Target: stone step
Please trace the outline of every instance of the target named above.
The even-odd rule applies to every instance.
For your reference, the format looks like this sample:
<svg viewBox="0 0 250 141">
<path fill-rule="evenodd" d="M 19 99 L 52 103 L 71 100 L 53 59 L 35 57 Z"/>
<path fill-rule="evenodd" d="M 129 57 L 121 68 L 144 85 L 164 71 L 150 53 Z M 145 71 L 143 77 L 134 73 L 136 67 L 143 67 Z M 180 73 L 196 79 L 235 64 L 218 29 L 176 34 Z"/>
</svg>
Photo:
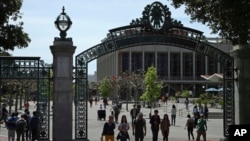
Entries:
<svg viewBox="0 0 250 141">
<path fill-rule="evenodd" d="M 223 119 L 223 112 L 209 112 L 208 117 L 210 119 Z"/>
</svg>

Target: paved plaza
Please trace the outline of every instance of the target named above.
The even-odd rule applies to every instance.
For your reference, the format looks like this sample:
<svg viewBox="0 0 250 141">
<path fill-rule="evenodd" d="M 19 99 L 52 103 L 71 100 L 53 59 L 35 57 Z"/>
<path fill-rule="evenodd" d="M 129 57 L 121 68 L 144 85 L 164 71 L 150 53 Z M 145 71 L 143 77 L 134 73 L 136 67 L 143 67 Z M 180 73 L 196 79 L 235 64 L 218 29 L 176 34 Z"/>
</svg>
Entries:
<svg viewBox="0 0 250 141">
<path fill-rule="evenodd" d="M 158 109 L 160 117 L 162 118 L 164 113 L 168 113 L 170 117 L 170 112 L 172 104 L 176 104 L 177 109 L 176 126 L 171 126 L 170 128 L 169 141 L 188 141 L 187 132 L 184 128 L 186 121 L 186 116 L 179 116 L 179 109 L 184 109 L 185 105 L 182 103 L 178 103 L 168 102 L 168 104 L 167 105 L 155 108 L 152 108 L 152 113 L 154 109 Z M 103 126 L 105 122 L 104 120 L 98 120 L 97 117 L 97 111 L 102 101 L 100 101 L 96 106 L 93 102 L 93 106 L 88 108 L 88 139 L 91 141 L 99 141 L 101 136 Z M 207 123 L 208 127 L 207 136 L 207 141 L 219 141 L 222 137 L 223 139 L 223 119 L 209 119 Z M 144 114 L 144 118 L 146 119 L 147 128 L 147 132 L 145 137 L 145 141 L 151 141 L 152 139 L 152 133 L 150 128 L 149 119 L 149 115 L 150 109 L 148 108 L 141 108 L 141 112 Z M 126 115 L 129 122 L 131 123 L 131 121 L 130 112 L 129 112 L 133 105 L 131 102 L 128 106 L 129 111 L 126 111 L 126 104 L 124 104 L 123 103 L 121 112 L 119 116 L 119 121 L 121 116 L 122 115 Z M 7 131 L 6 127 L 2 124 L 0 130 L 0 141 L 7 141 Z M 106 119 L 108 119 L 108 115 L 112 114 L 111 113 L 111 104 L 107 107 L 106 111 L 107 117 Z M 132 127 L 130 126 L 129 134 L 131 139 L 131 141 L 134 141 L 134 137 L 132 134 Z M 222 112 L 222 110 L 220 109 L 214 109 L 210 108 L 209 110 L 212 112 Z M 34 110 L 35 106 L 34 106 L 33 102 L 31 102 L 30 111 Z M 159 141 L 163 139 L 162 135 L 160 131 L 158 137 Z M 115 133 L 117 136 L 118 131 L 117 127 L 116 126 Z M 190 110 L 192 110 L 193 105 L 190 105 Z M 194 131 L 194 135 L 196 136 L 196 134 Z"/>
</svg>

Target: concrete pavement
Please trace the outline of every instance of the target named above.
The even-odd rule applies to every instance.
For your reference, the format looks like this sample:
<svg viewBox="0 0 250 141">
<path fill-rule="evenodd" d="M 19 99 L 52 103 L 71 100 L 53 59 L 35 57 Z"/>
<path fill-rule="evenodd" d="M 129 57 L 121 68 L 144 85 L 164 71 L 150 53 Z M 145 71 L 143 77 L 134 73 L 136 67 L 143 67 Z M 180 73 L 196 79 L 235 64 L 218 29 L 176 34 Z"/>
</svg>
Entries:
<svg viewBox="0 0 250 141">
<path fill-rule="evenodd" d="M 100 101 L 96 106 L 93 102 L 93 106 L 88 108 L 88 139 L 91 141 L 99 141 L 105 121 L 101 120 L 97 120 L 97 111 L 102 101 Z M 176 120 L 176 126 L 171 126 L 170 128 L 169 141 L 188 141 L 187 132 L 184 128 L 186 121 L 187 118 L 183 116 L 184 117 L 180 116 L 177 115 Z M 223 137 L 223 119 L 209 119 L 207 123 L 208 127 L 207 136 L 207 141 L 219 141 L 221 137 L 222 139 Z M 163 106 L 152 109 L 152 113 L 156 108 L 159 112 L 160 117 L 162 118 L 164 113 L 167 113 L 170 117 L 170 111 L 172 104 L 176 104 L 177 110 L 185 108 L 185 105 L 182 103 L 177 103 L 169 102 L 167 105 Z M 152 135 L 149 122 L 149 117 L 150 109 L 148 108 L 142 108 L 141 111 L 144 115 L 145 120 L 146 118 L 147 129 L 147 133 L 144 141 L 151 141 L 152 139 Z M 122 109 L 119 116 L 119 122 L 120 120 L 121 115 L 126 115 L 128 120 L 131 125 L 130 108 L 131 110 L 133 104 L 128 104 L 128 112 L 126 109 L 126 104 L 122 104 Z M 5 125 L 1 125 L 0 132 L 0 141 L 7 141 L 7 129 L 3 126 Z M 111 103 L 108 107 L 107 105 L 106 113 L 107 117 L 111 114 Z M 132 134 L 132 127 L 130 126 L 129 134 L 132 141 L 134 140 L 134 136 Z M 221 109 L 208 109 L 212 112 L 221 112 Z M 163 139 L 160 131 L 159 134 L 158 139 L 161 140 Z M 118 131 L 117 127 L 115 130 L 115 135 L 117 135 Z M 31 109 L 33 109 L 34 104 L 33 106 L 31 103 Z M 192 107 L 192 105 L 190 105 L 190 110 Z M 196 136 L 196 134 L 194 131 L 194 136 Z"/>
</svg>

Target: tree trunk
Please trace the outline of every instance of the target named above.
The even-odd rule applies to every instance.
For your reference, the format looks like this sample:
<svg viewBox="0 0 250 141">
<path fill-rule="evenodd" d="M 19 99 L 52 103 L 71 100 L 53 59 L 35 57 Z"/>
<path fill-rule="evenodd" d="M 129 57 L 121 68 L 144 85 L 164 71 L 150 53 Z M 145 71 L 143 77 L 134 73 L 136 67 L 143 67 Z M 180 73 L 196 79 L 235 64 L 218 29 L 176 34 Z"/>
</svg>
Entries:
<svg viewBox="0 0 250 141">
<path fill-rule="evenodd" d="M 22 100 L 23 98 L 23 94 L 24 93 L 20 92 L 20 97 L 19 110 L 23 109 L 22 108 L 23 103 L 22 105 L 23 102 Z"/>
<path fill-rule="evenodd" d="M 18 94 L 16 92 L 15 105 L 15 112 L 17 112 L 18 106 Z"/>
<path fill-rule="evenodd" d="M 129 91 L 127 89 L 126 96 L 126 109 L 128 112 L 128 93 Z"/>
</svg>

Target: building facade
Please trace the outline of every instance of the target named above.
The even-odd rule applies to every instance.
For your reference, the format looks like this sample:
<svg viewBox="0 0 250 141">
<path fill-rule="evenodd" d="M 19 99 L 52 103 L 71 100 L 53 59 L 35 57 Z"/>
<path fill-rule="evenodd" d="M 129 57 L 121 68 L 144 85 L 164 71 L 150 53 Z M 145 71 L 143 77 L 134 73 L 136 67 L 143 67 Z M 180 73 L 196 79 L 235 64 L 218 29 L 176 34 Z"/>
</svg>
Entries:
<svg viewBox="0 0 250 141">
<path fill-rule="evenodd" d="M 222 84 L 219 83 L 208 81 L 201 77 L 201 75 L 211 75 L 215 73 L 223 73 L 223 69 L 222 64 L 208 57 L 189 50 L 177 47 L 160 45 L 144 45 L 142 46 L 137 46 L 116 51 L 98 58 L 97 61 L 97 81 L 101 81 L 105 77 L 119 76 L 122 72 L 135 72 L 139 70 L 143 70 L 146 71 L 148 67 L 153 66 L 157 68 L 158 78 L 166 83 L 166 87 L 162 91 L 162 93 L 169 93 L 169 95 L 174 95 L 178 92 L 185 90 L 192 91 L 192 96 L 197 96 L 202 93 L 204 93 L 204 89 L 211 87 L 218 87 Z M 232 45 L 227 41 L 216 38 L 207 38 L 208 42 L 213 46 L 227 53 L 229 53 L 232 49 Z"/>
</svg>

